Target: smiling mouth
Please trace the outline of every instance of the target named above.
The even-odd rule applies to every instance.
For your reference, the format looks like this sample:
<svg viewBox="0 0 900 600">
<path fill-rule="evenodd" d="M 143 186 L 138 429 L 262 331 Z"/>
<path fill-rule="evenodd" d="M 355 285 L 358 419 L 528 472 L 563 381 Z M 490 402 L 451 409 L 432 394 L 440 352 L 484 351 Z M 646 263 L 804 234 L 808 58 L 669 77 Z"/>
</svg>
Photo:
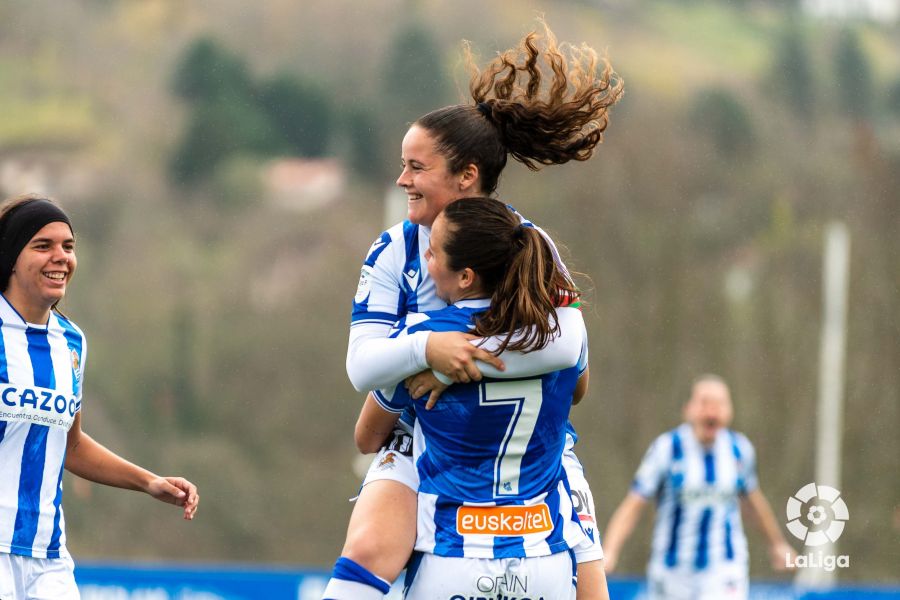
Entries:
<svg viewBox="0 0 900 600">
<path fill-rule="evenodd" d="M 63 272 L 44 272 L 43 275 L 49 279 L 56 282 L 62 282 L 66 280 L 67 273 Z"/>
</svg>

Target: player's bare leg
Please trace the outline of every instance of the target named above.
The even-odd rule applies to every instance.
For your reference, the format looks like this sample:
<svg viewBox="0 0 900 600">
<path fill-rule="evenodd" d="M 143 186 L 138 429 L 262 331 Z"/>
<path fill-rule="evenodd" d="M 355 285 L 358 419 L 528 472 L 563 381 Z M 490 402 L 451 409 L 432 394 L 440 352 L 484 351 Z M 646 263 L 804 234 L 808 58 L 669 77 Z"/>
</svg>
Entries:
<svg viewBox="0 0 900 600">
<path fill-rule="evenodd" d="M 342 554 L 367 568 L 375 574 L 391 582 L 395 580 L 407 563 L 414 547 L 416 534 L 417 494 L 405 485 L 391 480 L 371 481 L 363 487 L 353 509 Z"/>
<path fill-rule="evenodd" d="M 390 583 L 396 579 L 406 564 L 412 552 L 416 537 L 417 494 L 404 484 L 391 480 L 376 480 L 364 485 L 353 509 L 342 554 L 335 566 L 323 597 L 328 600 L 380 600 L 389 591 Z"/>
<path fill-rule="evenodd" d="M 602 560 L 596 560 L 594 561 L 579 563 L 577 567 L 577 600 L 609 600 L 609 596 L 606 578 Z"/>
</svg>

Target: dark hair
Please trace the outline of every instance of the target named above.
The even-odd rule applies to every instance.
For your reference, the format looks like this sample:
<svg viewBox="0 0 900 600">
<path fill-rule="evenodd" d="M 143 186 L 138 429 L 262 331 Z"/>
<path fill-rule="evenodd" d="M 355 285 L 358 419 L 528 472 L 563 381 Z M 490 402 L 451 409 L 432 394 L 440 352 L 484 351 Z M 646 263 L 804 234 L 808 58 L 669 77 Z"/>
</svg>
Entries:
<svg viewBox="0 0 900 600">
<path fill-rule="evenodd" d="M 577 294 L 577 290 L 559 269 L 547 241 L 537 229 L 521 220 L 510 208 L 496 199 L 480 197 L 462 199 L 451 203 L 441 213 L 448 223 L 443 251 L 447 254 L 449 268 L 455 272 L 470 267 L 481 279 L 483 290 L 491 295 L 491 307 L 477 319 L 474 333 L 480 336 L 505 336 L 497 354 L 505 350 L 531 351 L 544 348 L 559 331 L 554 310 L 563 303 L 564 296 Z"/>
<path fill-rule="evenodd" d="M 613 71 L 608 61 L 588 46 L 559 45 L 546 23 L 542 21 L 544 36 L 532 31 L 516 47 L 501 54 L 480 71 L 467 44 L 465 49 L 466 61 L 472 73 L 469 88 L 474 105 L 464 104 L 449 106 L 428 113 L 413 123 L 424 128 L 435 138 L 436 148 L 447 160 L 450 173 L 460 173 L 468 163 L 478 166 L 482 192 L 489 195 L 495 191 L 509 154 L 532 170 L 537 170 L 542 165 L 562 164 L 572 160 L 584 161 L 590 158 L 608 124 L 610 107 L 618 101 L 623 92 L 623 82 Z M 550 68 L 553 77 L 547 86 L 540 64 L 543 60 Z"/>
</svg>

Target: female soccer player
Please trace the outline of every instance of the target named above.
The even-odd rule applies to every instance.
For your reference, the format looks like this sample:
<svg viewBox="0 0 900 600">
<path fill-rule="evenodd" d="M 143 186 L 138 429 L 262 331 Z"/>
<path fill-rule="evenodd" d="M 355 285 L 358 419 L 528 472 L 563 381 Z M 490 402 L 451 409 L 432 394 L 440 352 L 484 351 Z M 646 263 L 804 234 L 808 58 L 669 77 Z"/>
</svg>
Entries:
<svg viewBox="0 0 900 600">
<path fill-rule="evenodd" d="M 734 415 L 728 384 L 718 375 L 707 374 L 696 378 L 683 411 L 685 423 L 655 439 L 646 453 L 635 475 L 631 489 L 611 517 L 606 533 L 607 571 L 615 569 L 622 548 L 652 498 L 657 502 L 651 555 L 647 570 L 649 597 L 655 600 L 745 600 L 748 596 L 748 549 L 741 518 L 742 512 L 751 515 L 767 538 L 772 566 L 777 571 L 785 570 L 795 552 L 785 541 L 773 512 L 758 483 L 754 448 L 745 436 L 728 428 Z"/>
<path fill-rule="evenodd" d="M 387 339 L 392 324 L 405 314 L 443 307 L 444 303 L 434 294 L 434 284 L 422 267 L 431 224 L 442 209 L 460 197 L 493 194 L 509 154 L 534 170 L 542 165 L 589 159 L 608 123 L 608 109 L 622 96 L 622 83 L 590 47 L 568 47 L 564 53 L 546 26 L 543 38 L 532 32 L 517 47 L 499 56 L 479 73 L 470 54 L 466 56 L 475 73 L 469 83 L 473 104 L 449 106 L 427 114 L 416 121 L 403 139 L 401 159 L 403 170 L 397 182 L 408 194 L 408 220 L 384 232 L 371 246 L 361 274 L 353 310 L 347 366 L 351 382 L 360 392 L 389 386 L 430 367 L 456 381 L 465 382 L 482 377 L 474 359 L 487 374 L 498 375 L 496 357 L 471 343 L 461 333 L 421 332 L 403 338 Z M 386 590 L 405 565 L 415 538 L 416 476 L 410 458 L 411 438 L 400 429 L 374 460 L 351 516 L 346 543 L 332 580 L 353 576 L 340 565 L 352 563 L 354 572 L 361 570 L 376 589 Z M 544 349 L 523 357 L 505 354 L 506 377 L 526 376 L 554 370 L 570 362 L 571 345 L 564 342 L 568 331 L 578 335 L 584 324 L 579 310 L 570 308 L 557 311 L 562 334 Z M 582 503 L 584 523 L 593 525 L 593 509 L 589 487 L 581 474 L 581 466 L 570 447 L 566 454 L 573 489 L 586 501 Z M 587 600 L 603 571 L 595 564 L 589 569 L 579 569 L 580 600 Z M 578 553 L 579 563 L 596 563 L 603 556 L 597 543 Z M 547 86 L 540 65 L 542 61 L 551 66 L 552 76 Z M 562 272 L 566 272 L 551 240 L 547 237 Z"/>
<path fill-rule="evenodd" d="M 66 548 L 62 504 L 62 468 L 86 479 L 115 487 L 142 491 L 162 501 L 182 507 L 185 520 L 194 519 L 199 501 L 196 486 L 181 477 L 160 477 L 117 456 L 81 430 L 82 389 L 86 354 L 85 336 L 75 324 L 56 310 L 76 269 L 75 238 L 68 216 L 49 199 L 28 196 L 6 203 L 0 210 L 0 413 L 0 597 L 4 600 L 29 600 L 36 599 L 77 600 L 80 596 L 74 580 L 74 565 Z"/>
<path fill-rule="evenodd" d="M 407 574 L 408 598 L 466 597 L 501 594 L 560 599 L 575 598 L 573 552 L 584 535 L 571 499 L 567 476 L 561 461 L 571 403 L 582 398 L 587 389 L 587 339 L 570 336 L 580 355 L 568 367 L 531 378 L 512 380 L 490 379 L 448 387 L 436 408 L 425 409 L 425 398 L 413 402 L 404 384 L 369 395 L 357 426 L 356 439 L 362 450 L 375 448 L 403 410 L 414 403 L 416 416 L 414 451 L 419 478 L 417 550 L 425 554 L 413 562 Z M 562 297 L 577 291 L 557 267 L 552 251 L 542 235 L 496 199 L 474 198 L 450 204 L 434 222 L 426 258 L 437 296 L 450 305 L 443 309 L 408 315 L 396 325 L 394 336 L 406 336 L 418 331 L 469 331 L 481 336 L 501 336 L 497 353 L 507 349 L 527 352 L 545 347 L 560 329 L 554 315 Z"/>
</svg>

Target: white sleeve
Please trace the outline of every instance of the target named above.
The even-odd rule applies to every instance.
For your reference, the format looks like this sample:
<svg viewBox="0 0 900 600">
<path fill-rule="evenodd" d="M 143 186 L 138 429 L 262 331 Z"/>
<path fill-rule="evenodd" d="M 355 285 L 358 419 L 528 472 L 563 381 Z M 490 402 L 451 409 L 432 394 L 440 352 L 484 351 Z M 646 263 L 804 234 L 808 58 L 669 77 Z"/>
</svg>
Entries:
<svg viewBox="0 0 900 600">
<path fill-rule="evenodd" d="M 484 376 L 495 378 L 514 378 L 527 377 L 565 369 L 578 365 L 586 343 L 586 331 L 582 311 L 576 308 L 564 307 L 556 310 L 561 332 L 543 349 L 527 353 L 515 351 L 503 352 L 500 356 L 507 368 L 502 372 L 485 363 L 478 362 L 478 366 Z M 503 338 L 498 335 L 487 339 L 482 347 L 490 351 L 498 347 Z M 472 340 L 477 344 L 480 340 Z"/>
<path fill-rule="evenodd" d="M 346 362 L 347 373 L 352 384 L 357 391 L 361 392 L 384 388 L 391 388 L 407 377 L 428 368 L 425 358 L 425 348 L 430 331 L 422 331 L 400 337 L 388 338 L 392 325 L 373 323 L 358 323 L 351 328 Z"/>
<path fill-rule="evenodd" d="M 748 494 L 759 488 L 756 466 L 756 454 L 753 446 L 745 436 L 741 434 L 736 434 L 735 444 L 737 444 L 741 455 L 740 464 L 739 481 L 742 494 Z"/>
</svg>

